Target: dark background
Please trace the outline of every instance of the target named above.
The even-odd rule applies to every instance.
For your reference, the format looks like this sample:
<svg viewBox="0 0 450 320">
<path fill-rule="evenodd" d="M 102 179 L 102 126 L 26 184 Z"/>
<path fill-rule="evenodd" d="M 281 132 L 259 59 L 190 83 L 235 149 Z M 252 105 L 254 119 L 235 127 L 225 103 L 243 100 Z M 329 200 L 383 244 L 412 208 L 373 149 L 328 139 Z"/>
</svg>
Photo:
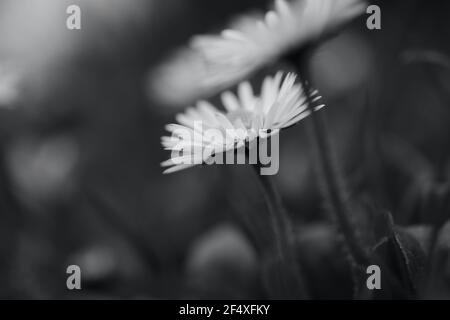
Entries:
<svg viewBox="0 0 450 320">
<path fill-rule="evenodd" d="M 165 126 L 186 106 L 166 106 L 156 100 L 147 83 L 152 71 L 175 48 L 183 44 L 194 34 L 219 30 L 236 14 L 255 9 L 264 10 L 270 5 L 266 1 L 154 0 L 33 1 L 1 0 L 0 5 L 0 66 L 17 76 L 17 97 L 0 109 L 0 297 L 41 299 L 118 298 L 271 298 L 264 277 L 264 259 L 261 253 L 267 238 L 264 203 L 250 168 L 245 166 L 203 166 L 170 175 L 162 175 L 159 163 L 169 157 L 159 144 Z M 334 148 L 349 185 L 352 198 L 363 207 L 389 211 L 397 224 L 415 238 L 426 252 L 433 224 L 442 227 L 449 217 L 450 139 L 450 34 L 449 1 L 397 1 L 378 2 L 382 11 L 382 30 L 369 31 L 365 25 L 366 16 L 357 19 L 337 36 L 323 43 L 316 51 L 310 65 L 313 83 L 323 95 Z M 352 298 L 352 286 L 348 265 L 320 194 L 308 119 L 281 134 L 280 170 L 276 181 L 291 216 L 298 226 L 298 252 L 304 263 L 312 298 Z M 436 245 L 444 253 L 432 272 L 439 280 L 429 293 L 432 297 L 449 298 L 450 270 L 449 227 L 443 227 Z M 66 287 L 66 267 L 72 264 L 80 265 L 82 272 L 82 291 L 69 291 Z M 82 9 L 82 30 L 66 30 L 66 7 L 77 3 Z M 268 69 L 255 76 L 254 83 L 259 87 L 260 77 L 274 70 Z"/>
</svg>

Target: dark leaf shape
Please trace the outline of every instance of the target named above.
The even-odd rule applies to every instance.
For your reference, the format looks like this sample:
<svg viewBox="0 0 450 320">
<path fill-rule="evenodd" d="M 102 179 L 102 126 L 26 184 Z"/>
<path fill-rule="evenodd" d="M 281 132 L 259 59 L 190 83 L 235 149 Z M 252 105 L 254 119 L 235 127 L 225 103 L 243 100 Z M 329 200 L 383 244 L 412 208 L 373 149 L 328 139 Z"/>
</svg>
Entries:
<svg viewBox="0 0 450 320">
<path fill-rule="evenodd" d="M 399 262 L 404 268 L 405 273 L 403 278 L 403 282 L 408 283 L 411 291 L 417 294 L 418 284 L 420 283 L 425 268 L 426 256 L 419 243 L 410 235 L 396 226 L 393 237 L 395 247 L 399 258 L 401 258 Z"/>
<path fill-rule="evenodd" d="M 420 225 L 410 226 L 402 228 L 400 227 L 402 231 L 415 239 L 420 245 L 420 246 L 425 254 L 428 255 L 429 253 L 429 247 L 431 242 L 432 232 L 432 227 L 429 225 L 424 224 Z"/>
<path fill-rule="evenodd" d="M 375 262 L 378 263 L 382 271 L 382 297 L 386 299 L 386 295 L 392 298 L 415 298 L 417 295 L 418 287 L 421 282 L 425 268 L 426 256 L 418 241 L 409 234 L 400 228 L 394 225 L 392 217 L 388 212 L 384 214 L 385 225 L 389 234 L 380 241 L 373 249 L 373 257 Z M 377 294 L 376 299 L 381 295 Z"/>
<path fill-rule="evenodd" d="M 421 225 L 412 227 L 404 228 L 404 232 L 415 238 L 421 245 L 427 256 L 427 262 L 426 277 L 421 288 L 420 297 L 436 299 L 449 299 L 450 295 L 450 222 L 446 222 L 440 230 L 436 230 L 437 234 L 434 235 L 433 227 L 425 225 Z"/>
</svg>

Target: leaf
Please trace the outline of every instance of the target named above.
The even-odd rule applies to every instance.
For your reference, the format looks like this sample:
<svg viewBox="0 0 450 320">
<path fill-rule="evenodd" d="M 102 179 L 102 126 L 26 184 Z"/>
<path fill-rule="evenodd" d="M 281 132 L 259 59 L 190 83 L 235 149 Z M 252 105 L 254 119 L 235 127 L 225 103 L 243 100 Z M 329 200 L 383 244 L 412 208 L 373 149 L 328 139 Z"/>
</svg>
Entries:
<svg viewBox="0 0 450 320">
<path fill-rule="evenodd" d="M 391 296 L 397 298 L 412 298 L 417 296 L 418 288 L 424 273 L 426 256 L 418 241 L 409 234 L 400 228 L 394 225 L 392 217 L 389 213 L 383 214 L 385 221 L 385 225 L 389 233 L 373 248 L 374 259 L 380 264 L 383 274 L 387 280 L 388 291 Z"/>
<path fill-rule="evenodd" d="M 424 269 L 425 271 L 426 256 L 419 243 L 412 237 L 407 233 L 395 226 L 394 236 L 393 237 L 395 246 L 398 254 L 401 259 L 400 264 L 405 267 L 407 276 L 403 280 L 409 284 L 410 290 L 416 294 L 418 289 L 418 285 L 420 282 L 423 275 Z"/>
<path fill-rule="evenodd" d="M 429 248 L 431 240 L 432 234 L 432 227 L 429 225 L 414 225 L 416 226 L 412 226 L 401 228 L 403 232 L 407 233 L 409 235 L 415 239 L 420 245 L 424 253 L 427 255 L 429 254 Z"/>
<path fill-rule="evenodd" d="M 421 297 L 433 299 L 450 299 L 450 220 L 437 232 L 434 245 L 433 242 L 433 230 L 432 226 L 422 225 L 412 227 L 404 228 L 404 232 L 407 233 L 421 243 L 421 246 L 424 250 L 427 256 L 427 261 L 428 263 L 426 273 L 427 277 L 423 283 L 421 295 Z M 432 246 L 434 246 L 432 253 L 430 256 L 430 250 Z"/>
</svg>

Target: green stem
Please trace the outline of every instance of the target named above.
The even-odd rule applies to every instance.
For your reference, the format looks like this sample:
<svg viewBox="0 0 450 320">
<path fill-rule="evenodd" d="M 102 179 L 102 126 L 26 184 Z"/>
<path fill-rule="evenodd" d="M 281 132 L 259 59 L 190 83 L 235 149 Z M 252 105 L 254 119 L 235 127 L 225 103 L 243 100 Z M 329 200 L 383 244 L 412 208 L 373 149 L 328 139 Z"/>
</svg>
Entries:
<svg viewBox="0 0 450 320">
<path fill-rule="evenodd" d="M 266 202 L 272 223 L 274 236 L 278 253 L 283 260 L 291 258 L 290 250 L 293 233 L 290 227 L 286 213 L 280 196 L 276 189 L 272 180 L 269 176 L 259 174 L 260 167 L 257 164 L 252 167 L 254 168 L 263 191 L 264 198 Z"/>
<path fill-rule="evenodd" d="M 296 282 L 298 293 L 296 298 L 306 298 L 306 293 L 304 289 L 304 282 L 301 276 L 300 267 L 295 255 L 293 247 L 294 233 L 292 229 L 292 226 L 287 215 L 280 195 L 272 180 L 269 176 L 260 174 L 260 165 L 253 165 L 254 171 L 258 177 L 267 207 L 270 215 L 271 225 L 273 229 L 273 233 L 275 244 L 275 248 L 281 262 L 285 264 L 286 267 L 291 269 L 293 278 L 289 278 L 289 275 L 283 275 L 285 270 L 280 271 L 286 281 L 282 281 L 284 286 L 290 286 L 289 282 L 293 280 Z"/>
<path fill-rule="evenodd" d="M 308 107 L 311 113 L 314 135 L 319 156 L 320 166 L 322 170 L 325 182 L 325 195 L 331 206 L 336 217 L 337 222 L 344 236 L 350 253 L 355 262 L 359 265 L 367 265 L 369 262 L 369 258 L 366 252 L 360 244 L 354 231 L 354 227 L 350 219 L 350 209 L 345 194 L 345 187 L 343 179 L 333 158 L 331 146 L 327 132 L 326 121 L 322 112 L 314 112 L 310 96 L 310 90 L 307 82 L 302 80 L 303 87 L 307 96 Z"/>
</svg>

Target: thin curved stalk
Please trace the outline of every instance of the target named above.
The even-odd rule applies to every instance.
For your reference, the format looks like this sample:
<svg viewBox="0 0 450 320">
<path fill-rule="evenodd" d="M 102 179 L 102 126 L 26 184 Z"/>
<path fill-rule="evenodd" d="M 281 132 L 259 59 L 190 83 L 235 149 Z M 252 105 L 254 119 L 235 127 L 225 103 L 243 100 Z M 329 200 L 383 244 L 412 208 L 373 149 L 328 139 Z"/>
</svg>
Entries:
<svg viewBox="0 0 450 320">
<path fill-rule="evenodd" d="M 265 201 L 269 211 L 270 217 L 272 223 L 274 236 L 276 244 L 277 251 L 282 259 L 289 259 L 291 255 L 291 248 L 290 250 L 292 239 L 292 230 L 288 222 L 288 219 L 280 196 L 270 176 L 259 174 L 259 166 L 254 164 L 253 168 L 254 168 L 260 182 L 262 188 Z"/>
<path fill-rule="evenodd" d="M 294 233 L 282 201 L 281 197 L 270 176 L 259 174 L 260 165 L 253 165 L 254 171 L 258 178 L 270 216 L 271 223 L 275 245 L 276 252 L 279 257 L 280 261 L 284 263 L 288 268 L 292 268 L 294 279 L 297 283 L 296 283 L 299 294 L 296 298 L 306 298 L 307 296 L 304 287 L 304 282 L 301 275 L 300 266 L 296 257 L 293 247 Z"/>
<path fill-rule="evenodd" d="M 349 252 L 354 260 L 359 265 L 367 265 L 369 262 L 369 258 L 366 252 L 360 243 L 356 235 L 353 224 L 350 218 L 350 208 L 346 196 L 346 187 L 344 181 L 333 157 L 331 145 L 326 125 L 326 121 L 322 112 L 314 112 L 312 102 L 309 94 L 310 90 L 307 82 L 302 79 L 302 84 L 307 96 L 308 107 L 311 112 L 314 136 L 319 156 L 320 167 L 323 174 L 325 191 L 325 197 L 331 205 L 339 227 L 345 238 Z"/>
</svg>

